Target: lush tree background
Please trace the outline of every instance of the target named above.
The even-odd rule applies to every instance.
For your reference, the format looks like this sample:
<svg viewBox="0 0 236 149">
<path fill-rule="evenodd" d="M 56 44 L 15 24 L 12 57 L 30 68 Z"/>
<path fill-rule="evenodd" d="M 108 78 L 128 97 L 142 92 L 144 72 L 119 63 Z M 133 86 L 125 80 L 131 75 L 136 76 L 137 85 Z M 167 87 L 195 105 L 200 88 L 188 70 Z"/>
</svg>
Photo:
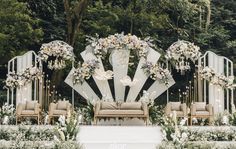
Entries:
<svg viewBox="0 0 236 149">
<path fill-rule="evenodd" d="M 131 33 L 138 36 L 143 37 L 149 36 L 153 38 L 159 52 L 163 52 L 174 42 L 179 39 L 183 39 L 193 42 L 201 47 L 202 52 L 210 50 L 227 57 L 236 62 L 236 0 L 142 0 L 53 0 L 0 0 L 0 57 L 1 71 L 6 73 L 6 64 L 8 60 L 14 56 L 29 50 L 33 50 L 38 51 L 41 44 L 47 42 L 58 39 L 66 41 L 74 46 L 77 60 L 81 60 L 79 53 L 84 50 L 86 44 L 86 35 L 95 36 L 97 33 L 101 38 L 118 32 Z M 71 96 L 67 94 L 70 89 L 62 82 L 57 90 L 66 96 Z M 184 81 L 187 82 L 186 76 L 190 78 L 193 72 L 191 72 L 185 76 L 180 76 L 174 71 L 175 79 L 180 82 Z M 178 83 L 173 88 L 173 94 L 180 88 L 186 87 L 182 83 Z M 70 68 L 68 67 L 61 76 L 62 80 L 66 75 Z M 5 74 L 1 73 L 1 79 L 5 79 Z"/>
</svg>

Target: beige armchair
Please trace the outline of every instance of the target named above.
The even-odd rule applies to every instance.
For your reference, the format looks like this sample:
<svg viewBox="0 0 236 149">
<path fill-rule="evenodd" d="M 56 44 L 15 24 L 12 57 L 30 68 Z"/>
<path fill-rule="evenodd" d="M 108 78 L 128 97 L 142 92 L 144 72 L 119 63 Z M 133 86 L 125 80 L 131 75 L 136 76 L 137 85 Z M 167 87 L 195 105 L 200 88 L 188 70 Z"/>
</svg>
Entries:
<svg viewBox="0 0 236 149">
<path fill-rule="evenodd" d="M 71 111 L 71 107 L 72 108 L 70 103 L 68 102 L 70 101 L 59 101 L 56 103 L 50 103 L 49 110 L 49 123 L 50 123 L 52 118 L 53 120 L 56 117 L 61 117 L 59 116 L 64 115 L 66 117 L 69 115 L 67 114 Z"/>
<path fill-rule="evenodd" d="M 168 117 L 169 116 L 174 113 L 173 112 L 173 111 L 177 111 L 176 112 L 177 117 L 187 117 L 187 107 L 185 103 L 181 104 L 181 102 L 171 102 L 167 103 L 167 104 L 165 108 L 165 113 Z"/>
<path fill-rule="evenodd" d="M 192 125 L 192 119 L 195 118 L 208 118 L 209 120 L 209 124 L 211 120 L 211 117 L 212 119 L 214 113 L 213 112 L 213 106 L 210 104 L 206 105 L 206 103 L 204 102 L 195 102 L 195 103 L 191 105 L 191 114 L 190 121 L 190 125 Z"/>
<path fill-rule="evenodd" d="M 40 121 L 40 115 L 41 109 L 39 103 L 38 103 L 35 101 L 26 101 L 26 103 L 25 104 L 21 103 L 18 104 L 16 108 L 16 125 L 18 122 L 19 119 L 20 121 L 23 117 L 27 117 L 36 118 L 36 119 L 39 125 Z"/>
</svg>

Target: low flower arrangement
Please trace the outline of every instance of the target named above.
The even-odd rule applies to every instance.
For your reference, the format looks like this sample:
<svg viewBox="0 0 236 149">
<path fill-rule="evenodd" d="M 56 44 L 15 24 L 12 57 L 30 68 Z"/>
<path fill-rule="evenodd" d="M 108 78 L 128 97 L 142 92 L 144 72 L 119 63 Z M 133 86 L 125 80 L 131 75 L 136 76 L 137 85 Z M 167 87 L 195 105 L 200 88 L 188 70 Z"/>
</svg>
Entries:
<svg viewBox="0 0 236 149">
<path fill-rule="evenodd" d="M 42 72 L 39 68 L 35 67 L 30 67 L 32 68 L 26 68 L 23 72 L 19 73 L 11 72 L 7 75 L 7 78 L 5 82 L 6 82 L 6 87 L 9 88 L 15 88 L 23 86 L 32 81 L 36 79 L 40 79 L 42 76 Z"/>
<path fill-rule="evenodd" d="M 39 54 L 39 55 L 43 61 L 48 62 L 48 68 L 52 70 L 57 70 L 62 69 L 66 67 L 66 61 L 73 61 L 74 59 L 73 47 L 64 42 L 59 40 L 56 40 L 51 42 L 43 44 L 42 45 L 40 49 Z"/>
<path fill-rule="evenodd" d="M 11 124 L 11 122 L 15 120 L 15 110 L 14 105 L 10 104 L 12 105 L 10 105 L 6 103 L 1 107 L 0 108 L 0 126 L 1 124 L 8 125 L 6 124 Z"/>
<path fill-rule="evenodd" d="M 93 49 L 94 54 L 98 57 L 104 58 L 107 53 L 111 53 L 112 50 L 126 50 L 124 49 L 131 50 L 136 50 L 138 56 L 146 58 L 148 51 L 148 49 L 155 46 L 150 42 L 153 42 L 149 39 L 151 38 L 147 38 L 143 40 L 142 40 L 136 36 L 131 34 L 125 35 L 122 32 L 121 34 L 117 34 L 111 35 L 105 38 L 101 38 L 95 37 L 97 38 L 91 37 L 90 37 L 87 39 Z"/>
<path fill-rule="evenodd" d="M 236 131 L 236 127 L 230 126 L 207 126 L 203 127 L 199 126 L 191 126 L 193 127 L 184 126 L 186 119 L 183 119 L 180 121 L 177 120 L 175 111 L 171 117 L 163 117 L 164 122 L 162 125 L 162 129 L 164 141 L 156 148 L 162 149 L 167 148 L 174 149 L 191 148 L 203 146 L 203 144 L 204 144 L 209 147 L 209 146 L 213 147 L 218 146 L 222 148 L 225 148 L 224 144 L 227 144 L 227 147 L 235 147 L 236 135 L 235 136 Z M 230 143 L 233 142 L 233 144 Z"/>
<path fill-rule="evenodd" d="M 218 73 L 215 72 L 215 70 L 209 67 L 203 67 L 205 68 L 200 68 L 199 70 L 199 74 L 201 78 L 205 79 L 210 82 L 209 83 L 213 85 L 217 85 L 224 88 L 231 88 L 235 87 L 235 84 L 233 84 L 234 80 L 234 76 L 231 76 L 227 77 Z"/>
<path fill-rule="evenodd" d="M 95 73 L 95 69 L 99 69 L 99 61 L 95 60 L 87 60 L 89 61 L 85 61 L 83 64 L 79 64 L 77 68 L 74 71 L 72 76 L 73 78 L 73 83 L 76 84 L 81 84 L 86 80 L 84 79 L 88 79 Z"/>
<path fill-rule="evenodd" d="M 0 148 L 24 148 L 28 149 L 32 148 L 49 149 L 82 149 L 82 147 L 78 142 L 76 138 L 78 131 L 76 116 L 72 114 L 73 115 L 69 117 L 71 118 L 64 119 L 60 116 L 60 124 L 59 122 L 57 126 L 43 125 L 39 126 L 21 125 L 15 126 L 10 125 L 5 125 L 0 127 Z"/>
<path fill-rule="evenodd" d="M 166 68 L 165 69 L 163 68 L 158 64 L 153 64 L 150 62 L 147 61 L 142 65 L 141 69 L 143 69 L 144 73 L 151 78 L 151 79 L 161 81 L 159 82 L 166 84 L 164 85 L 168 85 L 169 84 L 169 80 L 172 78 L 171 75 L 170 71 Z"/>
</svg>

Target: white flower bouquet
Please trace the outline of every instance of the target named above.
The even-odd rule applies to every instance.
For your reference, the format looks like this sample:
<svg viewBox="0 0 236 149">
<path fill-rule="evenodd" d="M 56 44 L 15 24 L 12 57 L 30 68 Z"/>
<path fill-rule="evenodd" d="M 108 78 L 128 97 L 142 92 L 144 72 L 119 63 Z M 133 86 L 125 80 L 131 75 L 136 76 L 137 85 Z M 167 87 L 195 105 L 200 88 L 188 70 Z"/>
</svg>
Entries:
<svg viewBox="0 0 236 149">
<path fill-rule="evenodd" d="M 104 57 L 107 53 L 112 51 L 113 50 L 120 50 L 124 49 L 131 50 L 137 50 L 137 54 L 139 57 L 143 57 L 146 58 L 148 51 L 151 47 L 155 47 L 154 46 L 151 42 L 153 42 L 148 38 L 142 40 L 136 36 L 131 34 L 125 35 L 122 32 L 121 34 L 117 34 L 111 35 L 106 38 L 100 38 L 88 37 L 87 41 L 88 40 L 90 44 L 90 45 L 93 49 L 94 54 L 98 57 Z"/>
<path fill-rule="evenodd" d="M 193 43 L 183 40 L 178 40 L 178 41 L 174 43 L 167 49 L 167 53 L 166 58 L 168 59 L 172 59 L 176 61 L 177 61 L 182 57 L 186 57 L 184 58 L 189 59 L 194 62 L 200 57 L 201 53 L 199 50 L 201 49 Z"/>
<path fill-rule="evenodd" d="M 78 66 L 74 71 L 72 76 L 73 78 L 73 83 L 76 84 L 78 83 L 81 84 L 83 83 L 85 79 L 89 79 L 95 72 L 95 69 L 99 69 L 99 61 L 95 60 L 87 60 L 89 61 L 85 61 L 82 65 L 80 63 Z"/>
<path fill-rule="evenodd" d="M 27 68 L 22 72 L 18 73 L 12 72 L 7 75 L 7 78 L 5 82 L 6 82 L 6 87 L 9 88 L 13 88 L 20 87 L 36 79 L 40 79 L 42 76 L 42 72 L 39 68 L 35 67 L 30 67 L 32 68 Z"/>
<path fill-rule="evenodd" d="M 225 88 L 231 88 L 235 86 L 233 83 L 234 81 L 234 76 L 231 76 L 227 77 L 221 74 L 215 72 L 215 70 L 207 66 L 203 68 L 201 67 L 200 66 L 199 73 L 200 77 L 204 79 L 205 79 L 210 82 L 210 84 L 214 85 L 218 85 Z"/>
<path fill-rule="evenodd" d="M 169 80 L 171 79 L 171 75 L 170 71 L 166 68 L 165 69 L 160 66 L 159 64 L 155 64 L 155 65 L 150 62 L 147 61 L 142 65 L 141 70 L 142 68 L 144 72 L 147 76 L 151 76 L 149 77 L 154 80 L 158 80 L 162 83 L 166 83 L 164 84 L 167 85 L 169 84 Z"/>
<path fill-rule="evenodd" d="M 65 61 L 70 61 L 74 60 L 74 58 L 73 47 L 64 42 L 59 40 L 56 40 L 51 42 L 43 44 L 42 45 L 40 49 L 39 54 L 39 55 L 43 61 L 48 62 L 48 68 L 51 69 L 62 69 L 66 67 Z"/>
</svg>

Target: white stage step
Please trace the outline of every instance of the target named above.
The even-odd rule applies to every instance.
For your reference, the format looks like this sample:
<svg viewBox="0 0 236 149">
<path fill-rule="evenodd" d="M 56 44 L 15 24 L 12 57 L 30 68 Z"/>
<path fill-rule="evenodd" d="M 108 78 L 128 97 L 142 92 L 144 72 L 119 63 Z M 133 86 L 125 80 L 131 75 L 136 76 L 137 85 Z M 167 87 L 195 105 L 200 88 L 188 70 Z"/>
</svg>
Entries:
<svg viewBox="0 0 236 149">
<path fill-rule="evenodd" d="M 161 142 L 162 138 L 161 128 L 157 126 L 158 127 L 146 126 L 80 126 L 80 131 L 78 137 L 79 142 L 83 145 L 85 149 L 156 149 L 156 146 Z"/>
</svg>

